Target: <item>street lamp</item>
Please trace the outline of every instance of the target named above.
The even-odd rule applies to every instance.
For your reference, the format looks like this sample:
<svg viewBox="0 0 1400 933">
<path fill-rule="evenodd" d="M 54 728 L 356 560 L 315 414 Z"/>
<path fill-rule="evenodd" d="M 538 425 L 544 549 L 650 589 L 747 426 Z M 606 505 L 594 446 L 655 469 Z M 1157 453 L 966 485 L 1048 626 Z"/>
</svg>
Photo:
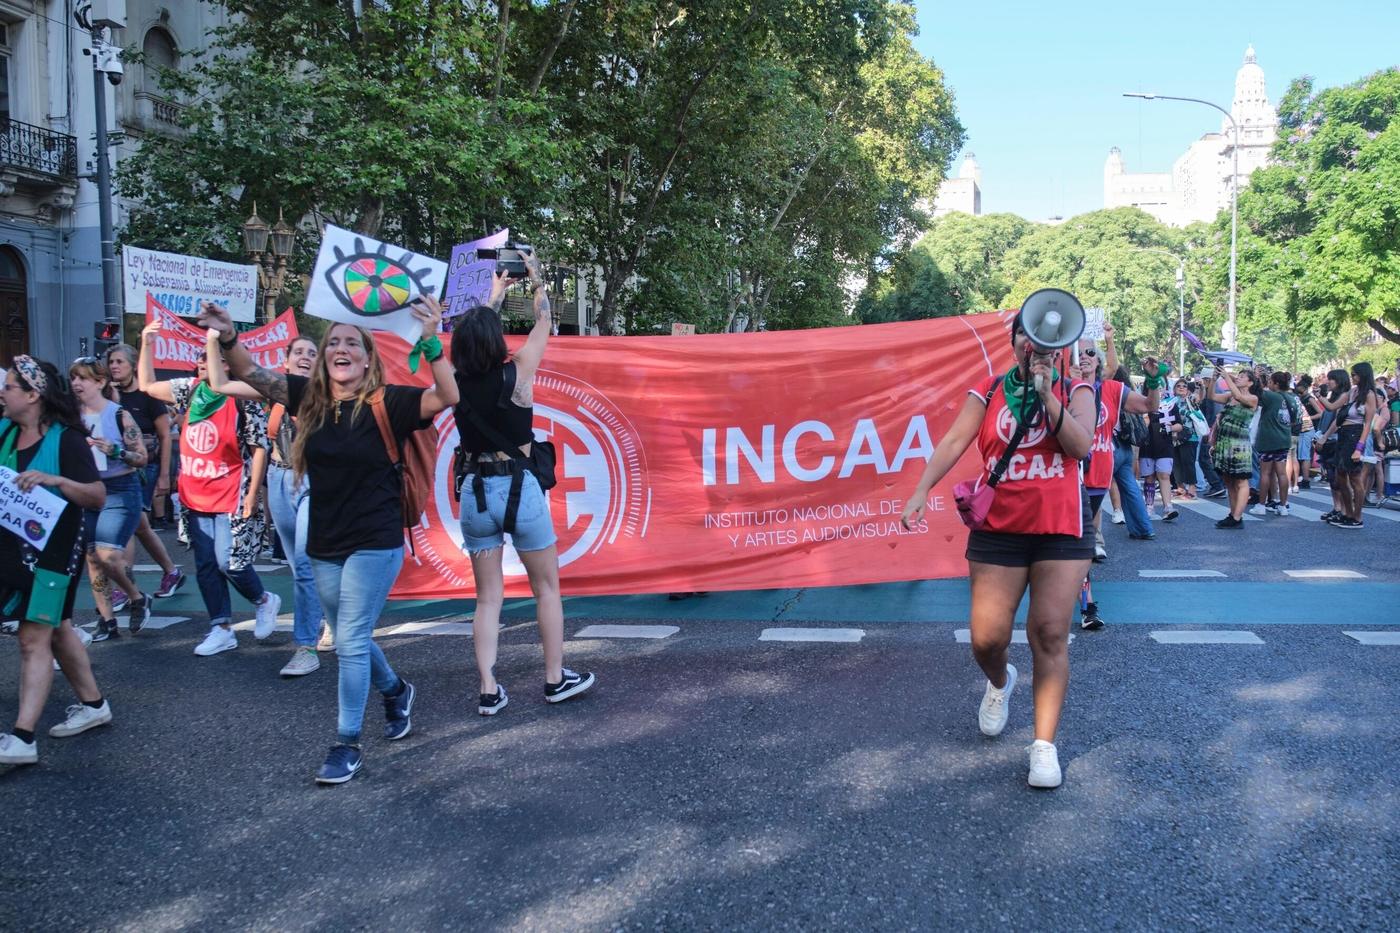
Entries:
<svg viewBox="0 0 1400 933">
<path fill-rule="evenodd" d="M 1138 247 L 1137 251 L 1153 253 L 1169 256 L 1177 261 L 1176 283 L 1179 300 L 1179 332 L 1178 339 L 1179 353 L 1178 376 L 1185 377 L 1185 339 L 1180 332 L 1185 330 L 1184 313 L 1185 258 L 1167 250 Z"/>
<path fill-rule="evenodd" d="M 1147 93 L 1129 93 L 1121 96 L 1149 100 L 1171 100 L 1197 103 L 1219 110 L 1229 121 L 1233 131 L 1233 170 L 1231 180 L 1231 235 L 1227 332 L 1223 334 L 1227 350 L 1237 350 L 1236 289 L 1238 200 L 1239 150 L 1239 127 L 1232 114 L 1224 108 L 1209 101 L 1193 98 Z"/>
<path fill-rule="evenodd" d="M 295 228 L 285 222 L 280 209 L 277 223 L 270 228 L 258 215 L 255 201 L 253 213 L 242 225 L 242 235 L 245 249 L 258 269 L 259 285 L 264 294 L 264 315 L 267 322 L 271 322 L 276 316 L 276 305 L 284 286 L 288 259 L 293 251 L 296 233 Z"/>
</svg>

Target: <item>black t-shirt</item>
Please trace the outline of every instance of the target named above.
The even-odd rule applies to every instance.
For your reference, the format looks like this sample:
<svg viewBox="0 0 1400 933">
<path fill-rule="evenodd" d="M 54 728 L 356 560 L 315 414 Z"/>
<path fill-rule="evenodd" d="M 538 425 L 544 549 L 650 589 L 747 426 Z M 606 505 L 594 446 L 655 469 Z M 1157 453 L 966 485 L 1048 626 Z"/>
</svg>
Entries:
<svg viewBox="0 0 1400 933">
<path fill-rule="evenodd" d="M 307 555 L 325 559 L 344 557 L 358 550 L 390 549 L 403 545 L 402 500 L 402 479 L 390 459 L 372 411 L 366 404 L 357 418 L 353 416 L 355 401 L 341 401 L 339 421 L 332 417 L 307 438 L 307 477 L 310 487 L 310 507 Z M 393 385 L 385 386 L 385 406 L 393 432 L 400 443 L 413 432 L 430 424 L 419 417 L 423 388 Z M 307 378 L 288 374 L 289 414 L 296 415 L 308 382 Z"/>
<path fill-rule="evenodd" d="M 155 422 L 160 416 L 168 414 L 168 406 L 147 393 L 137 390 L 131 391 L 119 391 L 119 403 L 131 415 L 143 437 L 148 458 L 157 458 L 159 453 L 159 443 L 156 433 Z M 159 461 L 151 459 L 152 464 Z"/>
<path fill-rule="evenodd" d="M 1165 425 L 1160 411 L 1153 411 L 1149 415 L 1148 443 L 1140 449 L 1140 457 L 1156 459 L 1165 459 L 1173 456 L 1171 436 Z"/>
<path fill-rule="evenodd" d="M 82 484 L 98 482 L 100 478 L 91 450 L 82 431 L 67 428 L 59 439 L 59 472 L 63 477 Z M 19 539 L 12 533 L 0 529 L 0 577 L 13 584 L 31 579 L 30 575 L 19 573 L 21 557 Z M 58 529 L 50 539 L 49 548 L 71 548 L 83 509 L 70 505 L 65 510 Z M 16 449 L 16 470 L 21 473 L 29 469 L 43 440 L 28 447 Z"/>
</svg>

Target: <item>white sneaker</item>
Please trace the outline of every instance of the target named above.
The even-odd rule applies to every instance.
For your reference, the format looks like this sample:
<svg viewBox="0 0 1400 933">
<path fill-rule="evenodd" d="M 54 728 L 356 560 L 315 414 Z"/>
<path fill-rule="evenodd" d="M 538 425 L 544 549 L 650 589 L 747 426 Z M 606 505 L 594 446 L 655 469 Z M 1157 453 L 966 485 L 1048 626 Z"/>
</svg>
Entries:
<svg viewBox="0 0 1400 933">
<path fill-rule="evenodd" d="M 285 677 L 303 676 L 318 670 L 321 665 L 317 653 L 314 649 L 298 647 L 289 662 L 280 670 L 280 676 Z"/>
<path fill-rule="evenodd" d="M 199 656 L 211 656 L 229 650 L 237 648 L 237 640 L 233 631 L 220 626 L 213 626 L 204 640 L 194 649 L 194 653 Z"/>
<path fill-rule="evenodd" d="M 1106 560 L 1107 556 L 1106 550 L 1102 543 L 1095 543 L 1095 560 L 1101 561 Z"/>
<path fill-rule="evenodd" d="M 1155 508 L 1148 511 L 1150 521 L 1162 521 L 1162 516 Z"/>
<path fill-rule="evenodd" d="M 1028 784 L 1033 787 L 1042 788 L 1056 788 L 1062 784 L 1062 775 L 1055 744 L 1042 740 L 1036 740 L 1028 748 L 1029 762 Z"/>
<path fill-rule="evenodd" d="M 1005 729 L 1009 716 L 1009 700 L 1017 680 L 1017 671 L 1014 665 L 1007 664 L 1007 681 L 1004 688 L 998 690 L 988 680 L 978 715 L 979 727 L 982 733 L 989 736 L 997 736 Z"/>
<path fill-rule="evenodd" d="M 281 597 L 269 590 L 265 592 L 263 601 L 256 606 L 256 617 L 254 633 L 255 640 L 264 640 L 274 632 L 277 622 L 277 617 L 280 610 Z"/>
<path fill-rule="evenodd" d="M 1289 505 L 1285 504 L 1280 504 L 1276 510 L 1276 514 L 1283 516 L 1287 516 L 1291 515 L 1291 511 Z"/>
<path fill-rule="evenodd" d="M 109 703 L 105 698 L 101 707 L 95 709 L 81 703 L 68 707 L 65 721 L 52 727 L 48 734 L 52 737 L 71 737 L 92 728 L 110 723 L 113 719 Z"/>
<path fill-rule="evenodd" d="M 1267 514 L 1269 510 L 1265 504 L 1262 502 L 1248 509 L 1250 514 L 1258 516 L 1263 516 Z"/>
<path fill-rule="evenodd" d="M 83 628 L 75 626 L 75 629 L 82 644 L 86 647 L 91 645 L 93 640 L 92 634 Z"/>
<path fill-rule="evenodd" d="M 335 646 L 334 637 L 328 624 L 323 623 L 321 631 L 316 647 L 318 652 L 329 652 L 334 651 Z"/>
<path fill-rule="evenodd" d="M 1112 513 L 1111 523 L 1119 525 L 1125 524 L 1125 516 L 1121 510 Z"/>
<path fill-rule="evenodd" d="M 33 764 L 37 762 L 37 748 L 35 742 L 25 742 L 12 734 L 0 735 L 0 764 L 11 765 Z"/>
</svg>

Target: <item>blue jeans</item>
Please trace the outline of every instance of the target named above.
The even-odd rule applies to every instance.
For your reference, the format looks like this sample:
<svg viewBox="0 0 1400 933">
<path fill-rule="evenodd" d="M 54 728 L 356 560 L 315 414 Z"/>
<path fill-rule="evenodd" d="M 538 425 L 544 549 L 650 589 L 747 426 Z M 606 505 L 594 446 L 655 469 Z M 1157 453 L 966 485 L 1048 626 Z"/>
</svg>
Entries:
<svg viewBox="0 0 1400 933">
<path fill-rule="evenodd" d="M 284 553 L 292 567 L 294 582 L 294 613 L 293 640 L 300 647 L 314 647 L 318 639 L 323 614 L 316 588 L 315 576 L 305 550 L 308 532 L 309 510 L 309 490 L 305 481 L 297 488 L 294 470 L 275 463 L 269 463 L 267 476 L 269 509 Z"/>
<path fill-rule="evenodd" d="M 229 571 L 232 540 L 229 515 L 218 515 L 188 510 L 188 528 L 195 558 L 197 582 L 212 626 L 231 622 L 231 602 L 228 584 L 232 583 L 241 595 L 250 602 L 256 604 L 262 600 L 265 590 L 257 573 L 251 565 L 237 571 Z"/>
<path fill-rule="evenodd" d="M 1131 448 L 1120 444 L 1114 441 L 1114 481 L 1117 486 L 1121 505 L 1129 533 L 1141 537 L 1151 537 L 1153 533 L 1143 497 L 1142 490 L 1134 474 L 1134 460 Z"/>
<path fill-rule="evenodd" d="M 383 694 L 398 688 L 399 679 L 372 638 L 372 633 L 403 562 L 405 550 L 400 546 L 392 549 L 355 551 L 347 557 L 328 559 L 310 558 L 318 592 L 334 635 L 339 671 L 338 687 L 339 705 L 338 734 L 340 742 L 355 743 L 359 740 L 370 683 Z"/>
<path fill-rule="evenodd" d="M 1222 488 L 1223 481 L 1213 466 L 1211 446 L 1204 437 L 1200 442 L 1198 448 L 1198 470 L 1211 491 Z"/>
</svg>

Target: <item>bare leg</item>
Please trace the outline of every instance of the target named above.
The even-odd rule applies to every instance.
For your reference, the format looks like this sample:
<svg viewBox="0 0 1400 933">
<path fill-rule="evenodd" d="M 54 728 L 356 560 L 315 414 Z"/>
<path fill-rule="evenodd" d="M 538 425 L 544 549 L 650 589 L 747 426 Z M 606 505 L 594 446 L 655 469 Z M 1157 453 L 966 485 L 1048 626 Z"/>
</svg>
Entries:
<svg viewBox="0 0 1400 933">
<path fill-rule="evenodd" d="M 1169 512 L 1173 509 L 1172 500 L 1172 478 L 1170 473 L 1157 472 L 1157 477 L 1165 512 Z"/>
<path fill-rule="evenodd" d="M 1229 495 L 1231 517 L 1237 520 L 1241 520 L 1248 503 L 1249 490 L 1247 477 L 1242 479 L 1232 479 L 1228 481 L 1230 486 Z"/>
<path fill-rule="evenodd" d="M 563 657 L 563 622 L 562 601 L 560 591 L 557 547 L 552 545 L 544 549 L 519 553 L 520 559 L 525 565 L 537 606 L 538 623 L 545 662 L 547 683 L 559 683 L 562 679 Z"/>
<path fill-rule="evenodd" d="M 1053 743 L 1069 680 L 1068 639 L 1070 620 L 1080 588 L 1090 566 L 1090 561 L 1053 560 L 1037 562 L 1030 570 L 1030 606 L 1027 621 L 1027 639 L 1032 652 L 1035 738 Z"/>
<path fill-rule="evenodd" d="M 87 702 L 95 702 L 102 696 L 93 675 L 88 654 L 70 619 L 65 619 L 53 638 L 52 645 L 52 652 L 62 669 L 63 673 L 79 700 Z"/>
<path fill-rule="evenodd" d="M 971 645 L 974 658 L 994 687 L 1004 688 L 1008 680 L 1007 661 L 1015 614 L 1029 579 L 1029 568 L 1006 567 L 974 561 L 969 563 L 971 583 L 971 610 L 970 619 Z"/>
<path fill-rule="evenodd" d="M 500 613 L 503 599 L 502 547 L 495 547 L 471 555 L 476 594 L 472 633 L 480 683 L 480 693 L 495 694 L 497 686 L 494 671 L 498 650 Z"/>
<path fill-rule="evenodd" d="M 1116 483 L 1110 483 L 1108 495 L 1115 513 L 1119 512 L 1121 509 L 1119 494 Z"/>
<path fill-rule="evenodd" d="M 124 552 L 120 549 L 99 546 L 96 550 L 97 559 L 101 563 L 106 577 L 129 596 L 132 601 L 141 598 L 141 593 L 127 573 Z"/>
<path fill-rule="evenodd" d="M 98 558 L 95 552 L 89 551 L 86 556 L 90 584 L 96 609 L 100 619 L 106 620 L 113 618 L 110 594 L 110 585 L 103 564 Z"/>
<path fill-rule="evenodd" d="M 21 659 L 19 710 L 15 722 L 17 728 L 34 731 L 51 689 L 53 677 L 53 660 L 52 645 L 55 629 L 47 625 L 21 620 L 18 631 Z"/>
<path fill-rule="evenodd" d="M 132 566 L 134 562 L 134 542 L 138 539 L 147 552 L 161 568 L 163 574 L 169 574 L 176 568 L 173 562 L 159 537 L 151 527 L 148 516 L 143 512 L 133 540 L 127 544 L 127 566 Z"/>
<path fill-rule="evenodd" d="M 1362 517 L 1362 507 L 1364 506 L 1368 479 L 1369 466 L 1363 464 L 1362 469 L 1348 475 L 1348 481 L 1350 486 L 1352 499 L 1351 504 L 1352 509 L 1348 514 L 1354 519 L 1359 521 Z"/>
</svg>

